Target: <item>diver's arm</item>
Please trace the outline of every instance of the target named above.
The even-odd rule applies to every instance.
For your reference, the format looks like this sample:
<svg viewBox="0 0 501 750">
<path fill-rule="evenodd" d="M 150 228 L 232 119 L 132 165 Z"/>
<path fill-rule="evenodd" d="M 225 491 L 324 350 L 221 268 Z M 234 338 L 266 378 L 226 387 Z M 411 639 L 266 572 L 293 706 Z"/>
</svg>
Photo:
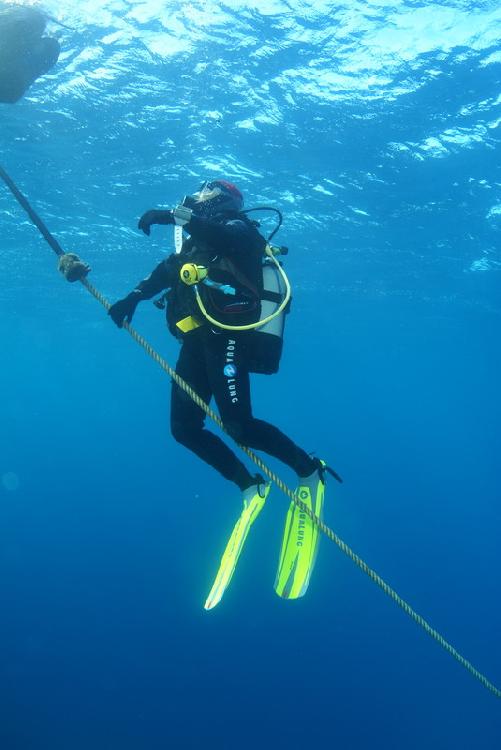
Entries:
<svg viewBox="0 0 501 750">
<path fill-rule="evenodd" d="M 243 252 L 250 251 L 263 253 L 265 245 L 265 240 L 245 222 L 239 219 L 228 220 L 225 224 L 216 223 L 204 218 L 192 215 L 190 219 L 183 227 L 195 241 L 200 240 L 221 252 L 228 255 L 237 255 Z"/>
<path fill-rule="evenodd" d="M 177 273 L 174 267 L 174 255 L 170 256 L 158 264 L 149 276 L 139 282 L 133 291 L 141 293 L 140 300 L 147 300 L 164 290 L 172 287 L 176 279 Z"/>
<path fill-rule="evenodd" d="M 266 243 L 263 237 L 249 224 L 238 218 L 230 219 L 224 223 L 213 222 L 209 219 L 197 216 L 188 209 L 178 206 L 174 211 L 153 209 L 142 215 L 137 227 L 149 236 L 152 224 L 162 224 L 166 225 L 177 223 L 195 240 L 201 241 L 215 248 L 219 252 L 228 256 L 241 254 L 242 252 L 263 254 Z M 179 215 L 181 211 L 187 212 L 189 218 Z"/>
<path fill-rule="evenodd" d="M 123 327 L 124 321 L 131 322 L 137 306 L 142 300 L 147 300 L 162 291 L 172 286 L 175 281 L 176 271 L 175 269 L 176 265 L 175 256 L 171 255 L 157 266 L 149 276 L 144 279 L 124 298 L 114 303 L 107 312 L 118 327 Z"/>
</svg>

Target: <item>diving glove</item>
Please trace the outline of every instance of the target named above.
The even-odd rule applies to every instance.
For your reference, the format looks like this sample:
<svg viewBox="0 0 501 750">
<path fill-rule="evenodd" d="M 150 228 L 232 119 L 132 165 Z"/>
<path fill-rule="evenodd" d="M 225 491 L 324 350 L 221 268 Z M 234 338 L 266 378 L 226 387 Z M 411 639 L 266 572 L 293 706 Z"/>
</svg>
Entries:
<svg viewBox="0 0 501 750">
<path fill-rule="evenodd" d="M 138 224 L 138 228 L 143 231 L 146 235 L 150 236 L 150 229 L 152 225 L 157 224 L 165 225 L 174 224 L 175 222 L 174 213 L 170 210 L 161 210 L 153 209 L 144 213 L 139 220 Z"/>
<path fill-rule="evenodd" d="M 125 320 L 129 323 L 131 322 L 137 306 L 142 298 L 142 293 L 139 289 L 135 289 L 123 299 L 116 302 L 109 309 L 108 313 L 112 319 L 119 328 L 122 328 Z"/>
</svg>

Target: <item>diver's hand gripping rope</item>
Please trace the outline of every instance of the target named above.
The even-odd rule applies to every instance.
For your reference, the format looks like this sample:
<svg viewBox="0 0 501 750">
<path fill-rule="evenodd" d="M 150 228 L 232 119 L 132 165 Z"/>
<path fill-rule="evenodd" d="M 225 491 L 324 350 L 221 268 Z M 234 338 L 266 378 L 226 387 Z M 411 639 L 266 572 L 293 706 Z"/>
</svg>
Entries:
<svg viewBox="0 0 501 750">
<path fill-rule="evenodd" d="M 271 471 L 255 453 L 245 446 L 238 444 L 241 448 L 266 476 L 276 484 L 283 493 L 303 511 L 325 536 L 335 543 L 344 554 L 377 585 L 415 622 L 486 688 L 498 698 L 501 698 L 501 691 L 480 672 L 465 658 L 437 631 L 404 600 L 371 568 L 329 527 L 306 506 L 275 473 Z M 193 400 L 222 430 L 226 431 L 220 418 L 156 351 L 130 324 L 124 322 L 123 326 L 131 336 L 146 352 Z M 0 166 L 0 177 L 1 177 L 57 255 L 65 255 L 63 250 L 4 170 Z M 79 279 L 80 283 L 109 311 L 112 304 L 84 277 Z"/>
</svg>

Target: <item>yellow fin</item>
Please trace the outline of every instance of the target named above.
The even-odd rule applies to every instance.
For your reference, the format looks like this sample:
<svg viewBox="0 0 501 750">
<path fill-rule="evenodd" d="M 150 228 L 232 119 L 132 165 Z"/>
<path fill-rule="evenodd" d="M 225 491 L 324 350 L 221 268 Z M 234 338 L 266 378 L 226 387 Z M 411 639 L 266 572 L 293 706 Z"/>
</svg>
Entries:
<svg viewBox="0 0 501 750">
<path fill-rule="evenodd" d="M 204 606 L 206 610 L 213 609 L 220 601 L 231 580 L 250 528 L 263 508 L 270 489 L 270 483 L 260 485 L 263 496 L 257 490 L 249 500 L 244 502 L 244 508 L 234 528 L 224 551 L 216 578 Z"/>
<path fill-rule="evenodd" d="M 286 599 L 294 599 L 305 596 L 314 567 L 318 550 L 319 536 L 319 531 L 301 508 L 291 502 L 287 513 L 278 566 L 274 587 L 277 594 Z M 320 478 L 313 489 L 307 485 L 300 485 L 296 491 L 298 498 L 310 508 L 317 517 L 322 518 L 325 486 Z"/>
</svg>

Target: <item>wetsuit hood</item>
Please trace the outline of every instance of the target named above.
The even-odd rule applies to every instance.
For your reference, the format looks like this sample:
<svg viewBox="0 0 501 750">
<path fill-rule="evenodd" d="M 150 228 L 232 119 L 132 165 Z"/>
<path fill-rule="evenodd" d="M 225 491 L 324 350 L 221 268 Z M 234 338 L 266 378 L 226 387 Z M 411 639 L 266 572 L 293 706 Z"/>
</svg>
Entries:
<svg viewBox="0 0 501 750">
<path fill-rule="evenodd" d="M 227 218 L 231 214 L 237 215 L 243 210 L 244 200 L 241 191 L 232 183 L 226 180 L 205 181 L 194 194 L 187 196 L 183 199 L 183 205 L 191 209 L 196 216 L 213 219 L 217 216 L 222 215 Z"/>
</svg>

